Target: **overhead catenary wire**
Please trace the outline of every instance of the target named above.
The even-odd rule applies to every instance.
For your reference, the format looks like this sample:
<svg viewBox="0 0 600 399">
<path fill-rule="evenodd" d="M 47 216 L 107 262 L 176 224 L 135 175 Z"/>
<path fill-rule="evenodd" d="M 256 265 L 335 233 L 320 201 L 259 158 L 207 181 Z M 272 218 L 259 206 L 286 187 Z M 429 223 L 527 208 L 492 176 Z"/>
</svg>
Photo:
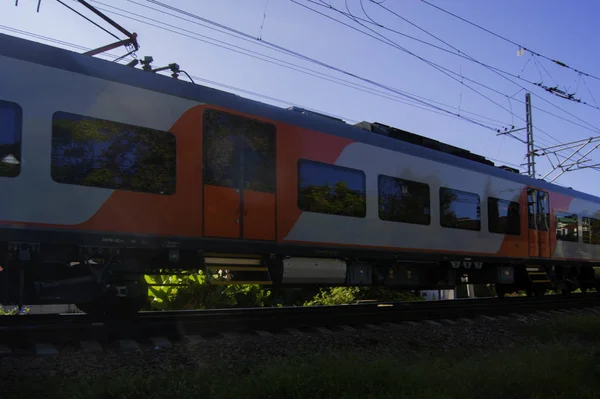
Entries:
<svg viewBox="0 0 600 399">
<path fill-rule="evenodd" d="M 451 116 L 454 116 L 466 121 L 480 126 L 493 131 L 499 131 L 499 129 L 490 126 L 488 122 L 484 123 L 479 121 L 474 118 L 466 117 L 457 113 L 453 112 L 420 99 L 416 96 L 395 88 L 364 78 L 357 75 L 329 65 L 300 54 L 296 53 L 299 56 L 312 62 L 317 63 L 326 67 L 382 88 L 396 94 L 405 99 L 440 112 L 445 113 Z M 143 23 L 178 34 L 197 40 L 204 41 L 195 37 L 191 36 L 160 26 L 133 18 L 133 17 L 110 10 L 99 8 L 104 11 L 109 12 Z M 162 24 L 166 24 L 161 21 L 154 20 L 154 21 Z M 141 16 L 143 18 L 153 20 L 152 18 Z M 293 51 L 282 48 L 287 52 L 291 52 Z M 251 36 L 245 35 L 255 40 L 258 40 Z M 414 106 L 415 105 L 410 103 L 406 105 Z M 96 3 L 103 4 L 97 1 L 93 1 Z M 181 29 L 178 26 L 173 28 Z M 236 47 L 234 45 L 228 44 L 228 45 Z M 198 35 L 198 34 L 194 32 L 192 33 Z"/>
<path fill-rule="evenodd" d="M 438 70 L 442 69 L 445 75 L 452 74 L 460 76 L 460 78 L 478 85 L 508 98 L 508 95 L 480 82 L 474 80 L 459 74 L 446 68 L 426 60 L 408 51 L 401 49 L 402 51 L 406 52 L 431 65 Z M 335 21 L 352 29 L 371 37 L 374 37 L 374 36 L 325 14 L 311 8 L 294 0 L 289 0 L 294 3 Z M 452 78 L 466 87 L 474 91 L 509 113 L 515 117 L 515 115 L 512 111 L 474 89 L 457 78 Z M 546 135 L 557 142 L 561 142 L 559 140 L 543 130 L 538 128 L 541 133 Z M 392 45 L 395 49 L 397 47 L 390 43 L 375 37 L 376 40 Z M 519 116 L 516 116 L 519 119 L 524 122 L 527 120 Z"/>
<path fill-rule="evenodd" d="M 519 84 L 500 74 L 503 74 L 523 81 L 546 91 L 549 91 L 540 84 L 543 83 L 543 78 L 539 84 L 524 78 L 522 76 L 514 74 L 482 62 L 470 56 L 442 39 L 397 13 L 385 6 L 372 0 L 368 0 L 416 28 L 446 45 L 456 51 L 456 53 L 471 61 L 476 63 L 492 71 L 517 85 Z M 592 105 L 580 100 L 576 101 L 576 102 L 598 110 L 600 110 L 598 105 Z M 552 76 L 541 63 L 538 62 L 539 65 L 554 82 L 558 87 L 558 84 Z M 538 54 L 532 53 L 535 57 Z M 362 5 L 362 0 L 360 0 Z"/>
<path fill-rule="evenodd" d="M 499 72 L 505 72 L 496 68 L 490 67 L 485 64 L 479 62 L 457 48 L 451 45 L 445 41 L 425 30 L 405 18 L 383 6 L 379 4 L 378 5 L 389 11 L 394 15 L 400 18 L 416 27 L 455 50 L 455 51 L 460 52 L 470 59 L 473 59 L 474 61 L 491 70 L 500 76 L 524 90 L 528 90 L 526 88 L 503 75 Z M 581 121 L 592 128 L 585 128 L 596 133 L 600 132 L 600 129 L 584 120 L 556 105 L 539 95 L 532 93 L 536 97 Z M 504 96 L 508 96 L 504 93 L 497 90 L 489 86 L 464 76 L 466 80 Z M 548 112 L 538 107 L 534 106 L 533 108 L 557 117 L 575 124 L 581 127 L 585 127 L 579 124 L 572 122 L 567 119 Z M 447 72 L 461 76 L 453 71 L 446 69 Z M 557 142 L 560 141 L 554 137 L 549 136 Z M 521 100 L 515 100 L 524 104 L 525 102 Z M 295 0 L 290 1 L 296 2 Z M 524 121 L 521 117 L 520 119 Z"/>
<path fill-rule="evenodd" d="M 287 49 L 274 48 L 271 44 L 264 43 L 249 35 L 242 32 L 239 32 L 245 36 L 240 37 L 240 36 L 236 34 L 237 30 L 228 28 L 221 24 L 215 23 L 214 27 L 209 25 L 213 22 L 205 18 L 199 17 L 196 15 L 192 14 L 201 21 L 208 21 L 207 24 L 203 24 L 197 20 L 193 21 L 188 20 L 179 16 L 174 15 L 162 10 L 158 10 L 148 6 L 144 5 L 132 0 L 127 0 L 130 2 L 150 9 L 156 11 L 193 23 L 200 25 L 224 34 L 230 35 L 239 39 L 254 43 L 271 49 L 286 54 L 305 60 L 305 56 L 290 54 Z M 562 120 L 595 132 L 600 132 L 600 130 L 588 123 L 592 128 L 585 127 L 579 124 L 561 116 L 552 113 L 536 106 L 533 106 L 533 108 Z M 551 103 L 544 99 L 542 99 L 551 105 L 557 108 L 579 120 L 587 124 L 587 122 Z M 478 82 L 466 78 L 466 80 L 472 81 L 474 83 L 503 95 L 505 94 Z M 159 3 L 161 2 L 150 0 L 146 0 L 148 2 L 155 3 Z M 464 113 L 474 114 L 475 113 L 462 111 Z M 559 142 L 556 138 L 552 137 L 555 141 Z M 411 94 L 413 96 L 419 98 L 417 95 Z M 524 104 L 524 101 L 516 100 L 520 102 Z M 492 118 L 483 117 L 487 120 Z M 447 70 L 451 73 L 455 73 L 453 71 Z M 428 101 L 435 102 L 431 100 L 425 99 Z M 451 108 L 457 109 L 455 106 Z M 540 132 L 544 133 L 540 128 Z M 183 11 L 184 13 L 188 12 Z M 533 94 L 537 97 L 537 95 Z M 506 123 L 502 122 L 506 125 Z"/>
<path fill-rule="evenodd" d="M 466 19 L 426 0 L 420 0 L 424 3 L 445 13 L 465 22 L 498 38 L 516 46 L 525 50 L 539 57 L 543 58 L 552 62 L 560 66 L 574 71 L 585 76 L 598 80 L 600 80 L 600 77 L 581 71 L 553 58 L 544 55 L 518 43 L 492 31 L 484 27 Z"/>
<path fill-rule="evenodd" d="M 321 0 L 318 2 L 314 0 L 305 0 L 308 2 L 327 9 L 334 11 L 347 17 L 362 25 L 360 21 L 368 23 L 401 36 L 415 41 L 425 45 L 447 53 L 470 61 L 485 67 L 493 71 L 507 75 L 513 78 L 521 80 L 539 89 L 547 91 L 539 84 L 523 77 L 494 66 L 482 62 L 470 56 L 451 45 L 405 18 L 379 3 L 372 0 L 368 1 L 378 5 L 389 12 L 402 19 L 409 24 L 433 37 L 453 49 L 453 51 L 427 41 L 407 34 L 379 23 L 370 17 L 366 11 L 362 0 L 360 0 L 360 5 L 363 12 L 368 19 L 362 18 L 351 13 L 346 2 L 347 13 L 329 4 L 325 3 Z M 576 101 L 581 104 L 596 109 L 600 110 L 600 106 L 596 105 L 591 105 L 584 101 Z M 357 29 L 340 21 L 338 22 L 354 29 Z M 310 8 L 295 1 L 291 0 L 293 2 L 310 9 Z M 310 10 L 317 12 L 315 9 Z"/>
<path fill-rule="evenodd" d="M 593 125 L 540 96 L 532 92 L 532 95 L 553 106 L 588 125 L 591 127 L 586 127 L 563 117 L 552 113 L 536 106 L 533 106 L 533 108 L 541 111 L 578 126 L 582 127 L 595 133 L 599 133 L 600 129 Z M 442 69 L 449 73 L 457 76 L 487 89 L 498 94 L 508 97 L 505 93 L 499 91 L 487 85 L 464 76 L 438 65 Z M 290 1 L 319 14 L 351 28 L 352 29 L 372 37 L 372 35 L 336 19 L 311 8 L 294 0 L 290 0 Z M 498 71 L 494 71 L 501 76 L 521 88 L 526 90 L 523 86 L 502 75 Z M 559 143 L 560 141 L 551 135 L 539 128 L 537 130 L 547 135 L 555 141 Z M 352 18 L 342 11 L 335 9 L 337 11 L 352 19 Z M 525 102 L 521 100 L 515 100 L 524 104 Z M 523 121 L 525 121 L 522 117 L 517 117 Z M 499 106 L 503 109 L 506 110 L 503 106 Z M 435 37 L 437 40 L 442 40 L 436 37 Z M 381 39 L 377 38 L 375 39 L 381 41 Z M 444 42 L 446 44 L 450 46 L 448 43 Z M 312 2 L 312 0 L 306 0 Z"/>
<path fill-rule="evenodd" d="M 398 96 L 344 79 L 282 60 L 216 39 L 142 15 L 94 0 L 89 0 L 95 3 L 122 11 L 128 14 L 123 14 L 110 10 L 98 7 L 98 9 L 158 28 L 164 30 L 241 54 L 264 61 L 322 79 L 384 98 L 438 114 L 440 114 L 439 110 L 433 109 L 415 104 L 415 101 Z M 485 124 L 503 128 L 510 124 L 505 122 L 469 111 L 465 110 L 461 110 L 462 113 L 478 116 L 469 118 L 470 119 Z M 217 44 L 170 29 L 131 17 L 133 15 L 195 35 L 205 39 L 214 41 L 221 44 Z M 129 0 L 132 3 L 193 23 L 210 28 L 209 26 L 190 20 Z M 403 93 L 416 98 L 450 108 L 457 109 L 458 108 L 408 92 L 402 91 Z M 454 118 L 457 116 L 453 113 L 446 115 Z M 253 41 L 245 38 L 239 38 L 251 42 Z M 230 46 L 239 50 L 232 49 L 224 46 Z M 245 52 L 252 53 L 247 55 Z M 225 33 L 221 31 L 217 30 L 218 32 Z"/>
<path fill-rule="evenodd" d="M 381 42 L 408 54 L 431 66 L 435 69 L 468 88 L 494 104 L 509 113 L 513 115 L 510 109 L 507 108 L 497 102 L 456 78 L 449 75 L 456 73 L 438 64 L 428 60 L 412 52 L 401 46 L 392 40 L 358 22 L 361 26 L 365 27 L 377 35 L 383 37 L 383 39 L 377 37 L 329 16 L 311 8 L 295 0 L 289 0 L 292 2 L 335 21 L 361 33 L 373 38 Z M 350 16 L 346 15 L 349 19 L 354 19 Z"/>
</svg>

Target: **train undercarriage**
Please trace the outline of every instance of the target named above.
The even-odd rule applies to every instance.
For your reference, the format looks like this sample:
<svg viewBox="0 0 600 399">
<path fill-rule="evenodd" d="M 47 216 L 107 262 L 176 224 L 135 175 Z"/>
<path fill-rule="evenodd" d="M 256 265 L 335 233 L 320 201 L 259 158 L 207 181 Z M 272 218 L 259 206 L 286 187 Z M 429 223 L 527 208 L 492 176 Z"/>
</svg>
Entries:
<svg viewBox="0 0 600 399">
<path fill-rule="evenodd" d="M 0 305 L 45 304 L 75 304 L 84 312 L 101 319 L 132 317 L 148 303 L 148 288 L 144 275 L 148 274 L 204 271 L 209 283 L 214 285 L 257 284 L 276 287 L 299 287 L 364 286 L 372 285 L 405 290 L 452 289 L 462 284 L 487 284 L 493 286 L 499 299 L 512 292 L 524 291 L 530 296 L 542 296 L 550 289 L 566 294 L 578 290 L 599 289 L 600 281 L 595 274 L 600 268 L 593 265 L 498 263 L 481 261 L 467 258 L 461 259 L 416 260 L 399 257 L 370 258 L 299 256 L 288 256 L 284 254 L 256 254 L 211 252 L 171 249 L 140 249 L 118 248 L 42 246 L 28 243 L 10 243 L 0 255 Z"/>
</svg>

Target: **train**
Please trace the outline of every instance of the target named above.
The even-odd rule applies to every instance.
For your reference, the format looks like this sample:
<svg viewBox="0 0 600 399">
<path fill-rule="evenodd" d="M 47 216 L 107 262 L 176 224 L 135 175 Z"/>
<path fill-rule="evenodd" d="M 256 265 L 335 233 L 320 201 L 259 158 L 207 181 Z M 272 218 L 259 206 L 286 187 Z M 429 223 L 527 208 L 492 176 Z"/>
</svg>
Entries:
<svg viewBox="0 0 600 399">
<path fill-rule="evenodd" d="M 0 304 L 75 304 L 86 313 L 106 315 L 134 314 L 149 300 L 143 274 L 178 271 L 204 271 L 210 284 L 261 284 L 275 287 L 369 285 L 411 290 L 448 289 L 464 283 L 493 285 L 498 298 L 520 289 L 535 297 L 553 289 L 566 293 L 597 288 L 600 263 L 600 197 L 529 177 L 464 149 L 377 122 L 351 123 L 299 107 L 280 108 L 209 87 L 0 33 Z"/>
</svg>

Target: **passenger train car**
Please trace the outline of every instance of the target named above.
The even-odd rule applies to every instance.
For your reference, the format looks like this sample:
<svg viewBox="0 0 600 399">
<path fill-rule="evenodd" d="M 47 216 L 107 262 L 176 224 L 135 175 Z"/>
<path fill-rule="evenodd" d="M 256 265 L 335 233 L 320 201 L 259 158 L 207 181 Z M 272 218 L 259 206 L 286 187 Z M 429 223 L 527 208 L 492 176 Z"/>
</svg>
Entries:
<svg viewBox="0 0 600 399">
<path fill-rule="evenodd" d="M 205 270 L 212 284 L 255 283 L 281 285 L 379 285 L 410 289 L 434 289 L 454 287 L 468 277 L 468 283 L 494 283 L 499 296 L 518 288 L 540 295 L 547 289 L 596 288 L 595 268 L 600 264 L 600 198 L 524 176 L 467 151 L 381 124 L 364 122 L 356 125 L 298 108 L 278 108 L 218 90 L 10 36 L 0 35 L 0 303 L 76 303 L 86 312 L 136 311 L 146 299 L 147 291 L 141 275 L 163 269 Z"/>
</svg>

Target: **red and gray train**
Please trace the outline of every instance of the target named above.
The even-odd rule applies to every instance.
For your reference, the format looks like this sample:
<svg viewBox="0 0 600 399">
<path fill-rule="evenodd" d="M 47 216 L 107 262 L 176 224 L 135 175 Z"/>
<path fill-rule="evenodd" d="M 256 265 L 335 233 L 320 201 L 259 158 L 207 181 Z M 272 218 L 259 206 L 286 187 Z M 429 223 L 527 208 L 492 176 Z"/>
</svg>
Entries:
<svg viewBox="0 0 600 399">
<path fill-rule="evenodd" d="M 363 122 L 355 125 L 303 109 L 274 107 L 226 92 L 7 35 L 0 35 L 0 303 L 76 303 L 85 311 L 115 312 L 138 309 L 148 296 L 142 275 L 163 270 L 205 270 L 212 284 L 256 283 L 284 286 L 380 285 L 403 289 L 438 289 L 455 287 L 468 275 L 468 283 L 494 283 L 499 296 L 517 289 L 540 295 L 548 289 L 564 290 L 597 288 L 596 269 L 600 262 L 600 198 L 528 177 L 470 152 L 382 124 Z"/>
</svg>

